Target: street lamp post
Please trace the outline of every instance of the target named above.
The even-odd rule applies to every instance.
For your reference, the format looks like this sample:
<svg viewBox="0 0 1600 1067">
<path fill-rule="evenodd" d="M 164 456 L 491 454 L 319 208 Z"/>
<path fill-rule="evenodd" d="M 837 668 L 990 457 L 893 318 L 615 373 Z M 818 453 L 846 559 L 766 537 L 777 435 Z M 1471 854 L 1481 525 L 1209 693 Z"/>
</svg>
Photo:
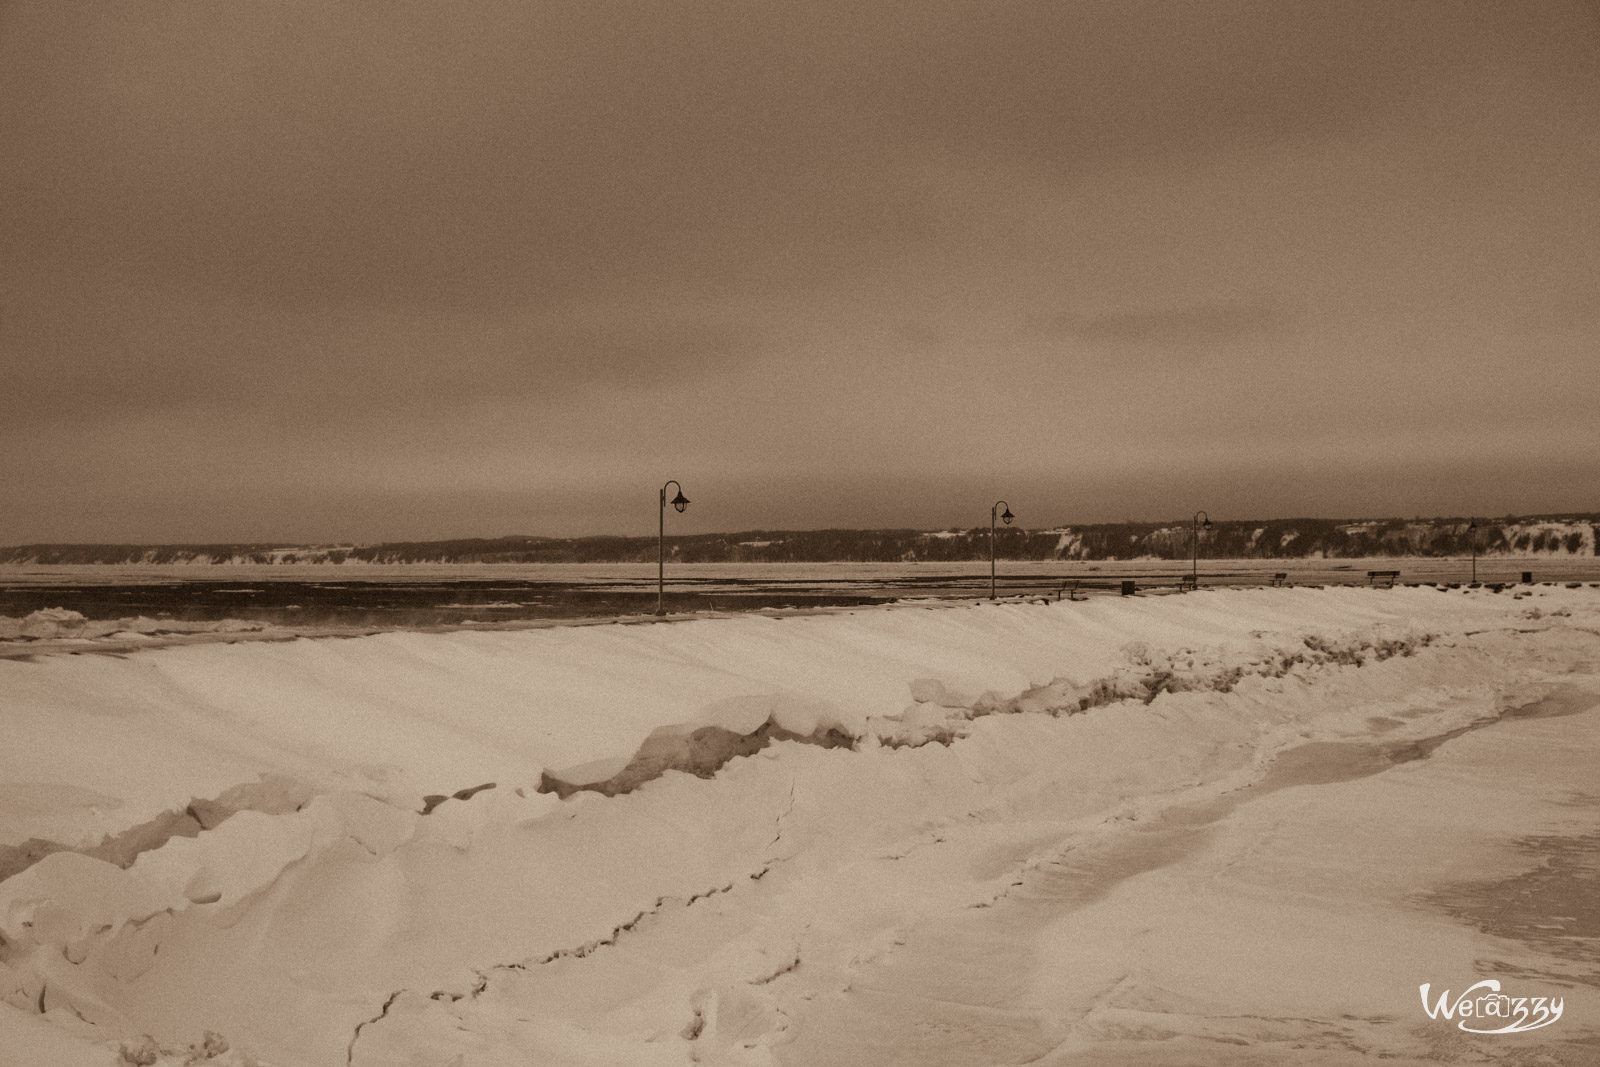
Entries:
<svg viewBox="0 0 1600 1067">
<path fill-rule="evenodd" d="M 1210 529 L 1211 525 L 1209 518 L 1205 511 L 1201 510 L 1196 513 L 1193 520 L 1192 543 L 1192 561 L 1191 582 L 1197 587 L 1198 538 L 1201 528 Z"/>
<path fill-rule="evenodd" d="M 1477 584 L 1476 569 L 1476 559 L 1478 544 L 1477 530 L 1478 528 L 1475 518 L 1469 520 L 1468 532 L 1471 544 L 1472 561 L 1471 580 L 1473 584 Z"/>
<path fill-rule="evenodd" d="M 991 509 L 991 532 L 989 542 L 991 562 L 991 600 L 996 600 L 995 532 L 995 525 L 997 517 L 1009 526 L 1015 517 L 1004 500 L 996 502 Z M 997 513 L 1003 508 L 1003 514 Z"/>
<path fill-rule="evenodd" d="M 664 615 L 664 512 L 668 502 L 666 493 L 668 487 L 677 486 L 677 492 L 671 503 L 677 512 L 682 513 L 690 502 L 684 495 L 680 484 L 675 480 L 670 480 L 661 487 L 659 498 L 658 567 L 658 603 L 656 615 Z"/>
</svg>

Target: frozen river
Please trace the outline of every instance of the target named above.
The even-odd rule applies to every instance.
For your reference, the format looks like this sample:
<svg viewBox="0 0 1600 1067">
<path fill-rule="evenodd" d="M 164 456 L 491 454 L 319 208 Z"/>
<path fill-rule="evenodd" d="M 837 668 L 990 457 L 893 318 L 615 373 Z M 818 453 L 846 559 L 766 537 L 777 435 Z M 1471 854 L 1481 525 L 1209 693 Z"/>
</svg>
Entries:
<svg viewBox="0 0 1600 1067">
<path fill-rule="evenodd" d="M 648 615 L 657 607 L 657 573 L 654 564 L 408 565 L 221 565 L 0 567 L 0 617 L 21 618 L 41 609 L 64 608 L 94 620 L 141 618 L 189 623 L 243 620 L 301 632 L 333 628 L 372 630 Z M 990 590 L 989 564 L 976 562 L 949 564 L 669 564 L 664 605 L 671 613 L 707 613 L 868 605 L 910 598 L 956 599 L 986 597 Z M 1200 585 L 1228 587 L 1270 584 L 1280 572 L 1292 584 L 1365 585 L 1368 570 L 1400 571 L 1399 583 L 1466 583 L 1474 571 L 1468 559 L 1421 558 L 1356 560 L 1199 560 Z M 1116 595 L 1128 579 L 1144 592 L 1174 591 L 1179 578 L 1191 573 L 1190 561 L 1143 560 L 1083 562 L 998 562 L 996 584 L 1000 596 Z M 1518 582 L 1527 573 L 1537 582 L 1600 581 L 1600 559 L 1544 555 L 1536 558 L 1484 558 L 1477 561 L 1476 575 L 1484 583 Z"/>
</svg>

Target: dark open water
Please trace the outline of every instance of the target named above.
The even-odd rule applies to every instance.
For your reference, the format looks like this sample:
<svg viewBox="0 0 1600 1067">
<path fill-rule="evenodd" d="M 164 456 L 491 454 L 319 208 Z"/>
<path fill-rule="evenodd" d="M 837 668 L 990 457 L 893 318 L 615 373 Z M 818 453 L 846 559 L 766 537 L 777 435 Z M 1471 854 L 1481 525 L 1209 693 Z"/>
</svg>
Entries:
<svg viewBox="0 0 1600 1067">
<path fill-rule="evenodd" d="M 237 619 L 294 627 L 325 626 L 391 628 L 650 614 L 657 608 L 654 567 L 524 568 L 483 566 L 386 568 L 184 566 L 140 568 L 0 568 L 0 615 L 18 619 L 40 609 L 66 608 L 93 620 L 142 617 L 192 622 Z M 819 564 L 774 568 L 757 566 L 669 567 L 664 608 L 670 613 L 868 605 L 909 598 L 970 599 L 989 595 L 988 564 L 954 566 Z M 1201 586 L 1265 585 L 1284 570 L 1293 584 L 1367 584 L 1367 569 L 1401 570 L 1401 583 L 1466 583 L 1470 564 L 1454 560 L 1262 561 L 1200 560 Z M 1077 595 L 1117 595 L 1124 580 L 1134 580 L 1140 592 L 1172 592 L 1190 564 L 1176 561 L 1108 561 L 1093 563 L 1000 563 L 998 595 L 1061 598 L 1068 583 L 1077 583 Z M 1479 560 L 1479 578 L 1487 583 L 1514 583 L 1529 569 L 1537 581 L 1600 580 L 1600 560 Z"/>
</svg>

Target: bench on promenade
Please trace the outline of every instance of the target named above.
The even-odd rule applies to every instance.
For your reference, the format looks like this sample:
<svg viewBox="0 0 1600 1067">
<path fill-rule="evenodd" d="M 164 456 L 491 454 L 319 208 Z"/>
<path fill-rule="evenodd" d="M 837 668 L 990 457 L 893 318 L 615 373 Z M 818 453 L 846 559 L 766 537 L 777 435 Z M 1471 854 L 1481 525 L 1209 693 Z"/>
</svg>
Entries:
<svg viewBox="0 0 1600 1067">
<path fill-rule="evenodd" d="M 1080 580 L 1070 580 L 1064 582 L 1058 592 L 1057 601 L 1061 600 L 1061 593 L 1066 593 L 1069 600 L 1075 601 L 1080 599 L 1078 594 L 1080 585 Z"/>
<path fill-rule="evenodd" d="M 1197 576 L 1181 576 L 1178 583 L 1178 588 L 1181 592 L 1198 589 Z"/>
<path fill-rule="evenodd" d="M 1369 586 L 1388 588 L 1392 588 L 1401 573 L 1397 570 L 1392 571 L 1368 571 Z"/>
<path fill-rule="evenodd" d="M 1278 572 L 1273 575 L 1271 581 L 1271 585 L 1275 587 L 1280 587 L 1285 584 L 1288 576 L 1286 572 Z"/>
</svg>

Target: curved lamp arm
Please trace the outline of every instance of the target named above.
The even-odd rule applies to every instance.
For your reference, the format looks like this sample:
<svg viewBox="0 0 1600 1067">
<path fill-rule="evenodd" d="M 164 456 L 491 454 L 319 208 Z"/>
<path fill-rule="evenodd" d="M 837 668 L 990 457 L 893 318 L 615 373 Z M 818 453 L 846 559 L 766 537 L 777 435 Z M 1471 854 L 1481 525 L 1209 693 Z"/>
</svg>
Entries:
<svg viewBox="0 0 1600 1067">
<path fill-rule="evenodd" d="M 668 486 L 676 486 L 678 490 L 674 499 L 670 502 L 679 513 L 683 513 L 690 502 L 683 494 L 682 486 L 676 479 L 666 481 L 660 492 L 660 503 L 663 510 L 668 502 L 666 496 Z"/>
</svg>

